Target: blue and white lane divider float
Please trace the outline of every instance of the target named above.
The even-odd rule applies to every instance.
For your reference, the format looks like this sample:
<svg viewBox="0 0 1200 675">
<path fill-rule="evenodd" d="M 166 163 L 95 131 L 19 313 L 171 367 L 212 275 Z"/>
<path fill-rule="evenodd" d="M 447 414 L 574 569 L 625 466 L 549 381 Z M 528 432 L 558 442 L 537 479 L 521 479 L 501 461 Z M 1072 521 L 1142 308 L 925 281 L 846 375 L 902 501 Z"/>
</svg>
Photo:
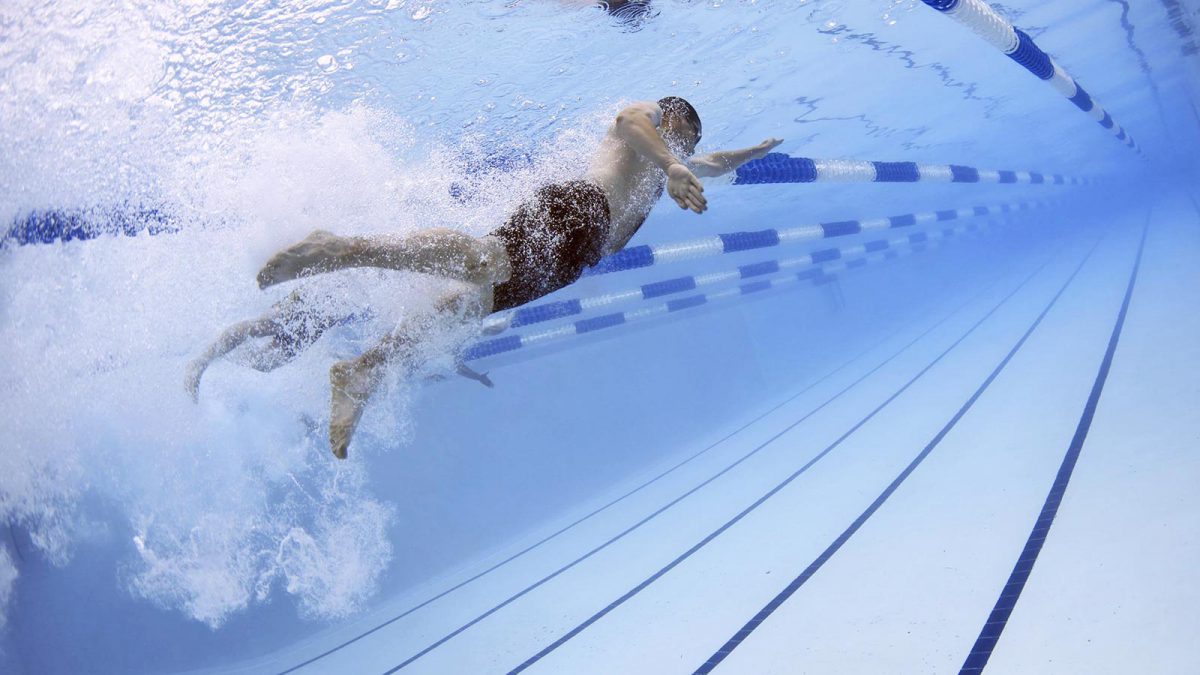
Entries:
<svg viewBox="0 0 1200 675">
<path fill-rule="evenodd" d="M 594 276 L 676 262 L 819 239 L 858 234 L 878 230 L 894 229 L 933 222 L 980 216 L 997 215 L 1026 210 L 1047 205 L 1047 200 L 912 213 L 872 219 L 828 222 L 791 228 L 726 233 L 677 242 L 629 247 L 601 259 L 595 266 L 584 270 L 583 276 Z"/>
<path fill-rule="evenodd" d="M 753 184 L 829 182 L 905 182 L 1028 184 L 1080 185 L 1092 184 L 1090 179 L 1029 171 L 991 170 L 959 165 L 920 164 L 913 162 L 886 162 L 793 157 L 783 153 L 770 153 L 762 158 L 745 163 L 731 175 L 732 185 Z"/>
<path fill-rule="evenodd" d="M 511 328 L 517 328 L 582 314 L 597 309 L 617 304 L 653 299 L 734 281 L 762 277 L 843 259 L 853 259 L 878 251 L 884 251 L 909 243 L 919 243 L 929 233 L 919 232 L 906 237 L 870 240 L 852 245 L 815 250 L 799 256 L 760 261 L 741 265 L 735 268 L 705 274 L 682 276 L 644 284 L 636 287 L 585 297 L 546 302 L 493 315 L 484 323 L 490 335 Z M 974 226 L 962 225 L 952 229 L 956 231 L 972 230 Z"/>
<path fill-rule="evenodd" d="M 463 361 L 475 360 L 613 327 L 646 320 L 689 309 L 716 301 L 729 299 L 784 286 L 799 281 L 809 280 L 815 285 L 822 285 L 832 280 L 833 274 L 823 268 L 813 268 L 802 272 L 774 279 L 767 279 L 706 294 L 698 294 L 623 312 L 617 312 L 579 320 L 535 333 L 513 335 L 485 340 L 470 346 L 463 353 Z"/>
<path fill-rule="evenodd" d="M 143 233 L 153 235 L 178 232 L 181 227 L 172 216 L 162 209 L 145 207 L 129 208 L 122 207 L 103 209 L 44 210 L 31 212 L 13 221 L 9 229 L 0 236 L 0 249 L 11 243 L 15 245 L 43 244 L 93 239 L 106 235 L 121 235 L 133 237 Z"/>
<path fill-rule="evenodd" d="M 1042 80 L 1048 82 L 1065 97 L 1111 132 L 1128 147 L 1140 151 L 1130 135 L 1080 86 L 1076 80 L 1035 44 L 1028 34 L 1012 25 L 983 0 L 921 0 L 927 5 L 970 29 L 983 39 Z"/>
<path fill-rule="evenodd" d="M 965 223 L 951 227 L 889 239 L 886 248 L 877 246 L 870 250 L 864 249 L 859 257 L 834 262 L 771 278 L 762 279 L 730 288 L 705 294 L 698 294 L 627 311 L 610 313 L 566 323 L 533 333 L 517 334 L 482 340 L 466 348 L 463 353 L 463 360 L 471 361 L 585 334 L 608 328 L 651 319 L 718 301 L 737 298 L 807 280 L 818 286 L 826 284 L 835 279 L 838 272 L 861 267 L 873 262 L 898 258 L 920 248 L 936 246 L 940 241 L 963 234 L 986 229 L 986 224 Z"/>
</svg>

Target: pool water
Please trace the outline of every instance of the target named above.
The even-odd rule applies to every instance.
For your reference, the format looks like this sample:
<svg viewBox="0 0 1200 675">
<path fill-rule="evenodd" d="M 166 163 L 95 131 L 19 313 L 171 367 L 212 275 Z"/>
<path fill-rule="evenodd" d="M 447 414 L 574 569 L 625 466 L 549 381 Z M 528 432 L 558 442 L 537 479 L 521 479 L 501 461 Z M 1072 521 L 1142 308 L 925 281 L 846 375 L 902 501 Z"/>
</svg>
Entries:
<svg viewBox="0 0 1200 675">
<path fill-rule="evenodd" d="M 949 672 L 1041 672 L 1198 672 L 1190 640 L 1200 629 L 1197 368 L 1200 364 L 1200 210 L 1194 149 L 1200 141 L 1195 1 L 1089 0 L 992 4 L 1078 81 L 1138 143 L 1136 151 L 972 32 L 918 0 L 758 2 L 655 0 L 612 12 L 573 1 L 104 2 L 8 0 L 0 10 L 0 215 L 6 234 L 0 248 L 0 395 L 7 422 L 0 426 L 0 671 L 7 673 L 491 673 L 758 673 Z M 620 302 L 548 323 L 510 328 L 527 346 L 472 360 L 495 388 L 454 376 L 456 347 L 482 339 L 476 326 L 446 327 L 421 346 L 421 367 L 389 375 L 343 462 L 328 453 L 329 365 L 364 350 L 452 284 L 426 275 L 357 269 L 259 290 L 254 275 L 271 253 L 319 228 L 350 235 L 398 235 L 440 225 L 483 236 L 543 183 L 578 177 L 622 106 L 670 95 L 692 101 L 705 123 L 700 152 L 751 146 L 772 137 L 789 156 L 1056 173 L 1087 184 L 826 181 L 752 185 L 708 180 L 706 214 L 683 212 L 665 196 L 628 246 L 661 247 L 733 233 L 993 206 L 987 215 L 920 219 L 884 252 L 849 249 L 894 234 L 866 232 L 587 276 L 547 300 L 591 299 L 682 276 L 700 280 L 693 294 Z M 334 329 L 294 362 L 265 374 L 224 359 L 210 367 L 194 404 L 183 387 L 185 368 L 227 324 L 256 316 L 295 290 L 363 319 Z M 704 276 L 833 248 L 843 251 L 807 278 L 750 294 L 735 281 L 704 286 Z"/>
</svg>

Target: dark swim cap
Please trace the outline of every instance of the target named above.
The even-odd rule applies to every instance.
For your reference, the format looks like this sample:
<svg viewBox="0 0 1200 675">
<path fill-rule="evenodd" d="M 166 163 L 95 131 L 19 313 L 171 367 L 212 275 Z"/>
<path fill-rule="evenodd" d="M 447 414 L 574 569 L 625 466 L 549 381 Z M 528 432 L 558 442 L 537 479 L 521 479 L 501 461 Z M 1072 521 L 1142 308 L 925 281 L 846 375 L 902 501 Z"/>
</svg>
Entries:
<svg viewBox="0 0 1200 675">
<path fill-rule="evenodd" d="M 674 96 L 669 96 L 659 100 L 657 103 L 664 113 L 668 113 L 681 116 L 687 119 L 695 129 L 697 134 L 697 140 L 702 134 L 702 126 L 699 115 L 693 106 L 689 102 L 682 98 Z"/>
</svg>

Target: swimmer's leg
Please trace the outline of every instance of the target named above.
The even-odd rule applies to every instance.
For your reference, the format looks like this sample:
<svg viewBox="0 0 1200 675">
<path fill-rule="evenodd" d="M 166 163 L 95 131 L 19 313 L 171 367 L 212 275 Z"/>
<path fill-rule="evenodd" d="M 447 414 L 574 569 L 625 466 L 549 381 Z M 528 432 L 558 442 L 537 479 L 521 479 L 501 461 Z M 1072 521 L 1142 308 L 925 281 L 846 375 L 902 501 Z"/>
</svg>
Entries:
<svg viewBox="0 0 1200 675">
<path fill-rule="evenodd" d="M 239 322 L 225 329 L 215 342 L 199 357 L 189 364 L 185 377 L 185 387 L 194 402 L 198 402 L 200 380 L 211 362 L 233 350 L 247 340 L 253 338 L 275 336 L 277 325 L 270 314 L 256 319 Z"/>
<path fill-rule="evenodd" d="M 216 341 L 199 357 L 190 363 L 185 378 L 185 387 L 197 403 L 201 377 L 211 362 L 227 354 L 251 338 L 271 337 L 271 341 L 263 347 L 254 350 L 244 364 L 261 372 L 269 372 L 292 361 L 302 352 L 318 340 L 330 327 L 344 323 L 355 315 L 337 316 L 311 313 L 304 331 L 289 331 L 281 317 L 286 314 L 293 315 L 305 311 L 299 292 L 294 292 L 272 307 L 270 311 L 257 319 L 240 322 L 226 329 Z"/>
<path fill-rule="evenodd" d="M 274 255 L 258 273 L 257 280 L 261 288 L 308 275 L 356 267 L 374 267 L 439 275 L 473 284 L 497 283 L 507 280 L 511 273 L 510 264 L 502 242 L 493 236 L 477 237 L 445 228 L 433 228 L 399 238 L 342 237 L 319 229 L 300 242 Z"/>
<path fill-rule="evenodd" d="M 409 367 L 415 366 L 415 346 L 439 325 L 439 317 L 454 316 L 464 320 L 477 320 L 489 312 L 492 306 L 491 286 L 485 286 L 486 291 L 454 291 L 442 297 L 433 313 L 407 319 L 394 331 L 357 358 L 335 363 L 330 370 L 331 394 L 331 412 L 329 434 L 332 453 L 340 459 L 345 459 L 350 442 L 367 403 L 381 382 L 386 367 L 392 363 L 399 363 Z"/>
</svg>

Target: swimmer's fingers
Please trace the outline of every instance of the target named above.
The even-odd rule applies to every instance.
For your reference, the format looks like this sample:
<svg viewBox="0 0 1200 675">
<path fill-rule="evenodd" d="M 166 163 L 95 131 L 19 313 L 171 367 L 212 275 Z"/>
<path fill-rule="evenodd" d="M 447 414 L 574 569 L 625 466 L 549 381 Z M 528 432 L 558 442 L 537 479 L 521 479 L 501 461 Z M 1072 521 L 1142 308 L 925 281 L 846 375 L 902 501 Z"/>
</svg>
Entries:
<svg viewBox="0 0 1200 675">
<path fill-rule="evenodd" d="M 758 145 L 754 149 L 750 156 L 751 159 L 758 159 L 764 157 L 783 142 L 783 139 L 772 138 L 768 138 Z"/>
<path fill-rule="evenodd" d="M 707 209 L 707 203 L 706 199 L 703 195 L 703 186 L 697 181 L 689 183 L 681 196 L 684 207 L 689 209 L 698 214 L 701 213 Z"/>
<path fill-rule="evenodd" d="M 697 199 L 689 193 L 678 196 L 672 195 L 676 203 L 684 210 L 690 210 L 698 214 L 703 212 L 706 207 L 701 198 Z"/>
<path fill-rule="evenodd" d="M 689 197 L 682 198 L 684 199 L 677 200 L 683 210 L 690 210 L 698 214 L 703 212 L 704 208 L 700 203 Z"/>
<path fill-rule="evenodd" d="M 673 184 L 668 186 L 668 194 L 677 204 L 682 209 L 688 209 L 689 207 L 686 198 L 686 191 Z"/>
<path fill-rule="evenodd" d="M 699 206 L 699 212 L 702 212 L 707 209 L 707 201 L 703 194 L 703 187 L 698 181 L 688 189 L 688 195 L 691 202 Z"/>
<path fill-rule="evenodd" d="M 682 184 L 669 186 L 669 191 L 672 197 L 682 209 L 689 209 L 698 214 L 707 209 L 707 203 L 703 193 L 704 188 L 701 182 L 693 176 L 681 181 Z"/>
</svg>

